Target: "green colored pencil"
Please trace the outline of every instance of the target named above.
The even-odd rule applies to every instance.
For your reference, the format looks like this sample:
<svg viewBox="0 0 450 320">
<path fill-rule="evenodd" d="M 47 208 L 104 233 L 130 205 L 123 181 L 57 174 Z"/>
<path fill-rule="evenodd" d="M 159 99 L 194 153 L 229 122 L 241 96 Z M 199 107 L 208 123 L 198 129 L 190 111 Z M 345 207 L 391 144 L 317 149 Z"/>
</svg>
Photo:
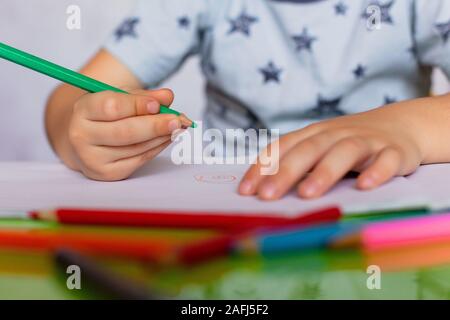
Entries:
<svg viewBox="0 0 450 320">
<path fill-rule="evenodd" d="M 104 83 L 48 61 L 22 51 L 0 42 L 0 58 L 7 60 L 51 77 L 84 90 L 93 93 L 105 91 L 110 91 L 128 94 L 127 92 Z M 174 114 L 180 117 L 181 113 L 165 106 L 161 106 L 160 111 L 161 114 Z M 196 128 L 196 124 L 193 122 L 191 127 Z"/>
</svg>

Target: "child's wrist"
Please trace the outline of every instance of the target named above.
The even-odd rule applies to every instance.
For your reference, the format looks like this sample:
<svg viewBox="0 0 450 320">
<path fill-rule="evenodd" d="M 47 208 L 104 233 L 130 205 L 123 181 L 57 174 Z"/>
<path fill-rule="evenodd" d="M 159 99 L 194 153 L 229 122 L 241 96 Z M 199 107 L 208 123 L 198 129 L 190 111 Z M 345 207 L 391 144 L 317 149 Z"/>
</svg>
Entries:
<svg viewBox="0 0 450 320">
<path fill-rule="evenodd" d="M 446 162 L 450 160 L 450 148 L 446 148 L 450 134 L 450 95 L 445 96 L 440 96 L 423 98 L 412 101 L 411 104 L 405 105 L 404 114 L 408 114 L 410 119 L 410 130 L 421 153 L 422 164 L 427 164 L 445 161 Z"/>
</svg>

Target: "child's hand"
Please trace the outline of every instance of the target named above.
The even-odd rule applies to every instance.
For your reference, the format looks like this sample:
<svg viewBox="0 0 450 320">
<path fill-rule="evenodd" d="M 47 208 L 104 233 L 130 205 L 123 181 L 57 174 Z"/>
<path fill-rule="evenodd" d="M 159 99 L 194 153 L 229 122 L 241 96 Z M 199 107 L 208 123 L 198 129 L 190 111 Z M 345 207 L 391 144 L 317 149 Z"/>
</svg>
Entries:
<svg viewBox="0 0 450 320">
<path fill-rule="evenodd" d="M 364 113 L 328 120 L 289 134 L 280 139 L 280 160 L 278 173 L 272 176 L 263 176 L 258 163 L 249 170 L 240 184 L 239 191 L 242 195 L 256 195 L 265 200 L 274 200 L 280 198 L 296 186 L 298 195 L 304 198 L 316 198 L 322 196 L 350 171 L 356 171 L 361 172 L 357 181 L 357 188 L 364 190 L 375 188 L 386 182 L 396 175 L 406 175 L 414 172 L 423 160 L 423 146 L 428 141 L 423 141 L 424 131 L 419 135 L 421 129 L 413 116 L 415 105 L 406 103 L 387 106 Z"/>
<path fill-rule="evenodd" d="M 189 121 L 183 117 L 178 117 L 174 115 L 159 114 L 160 104 L 169 105 L 173 102 L 173 93 L 169 90 L 161 90 L 157 91 L 140 91 L 130 95 L 110 92 L 83 95 L 74 105 L 69 128 L 69 140 L 78 159 L 78 169 L 88 177 L 97 180 L 112 181 L 126 179 L 138 168 L 164 150 L 171 142 L 171 134 L 182 127 L 191 125 Z"/>
</svg>

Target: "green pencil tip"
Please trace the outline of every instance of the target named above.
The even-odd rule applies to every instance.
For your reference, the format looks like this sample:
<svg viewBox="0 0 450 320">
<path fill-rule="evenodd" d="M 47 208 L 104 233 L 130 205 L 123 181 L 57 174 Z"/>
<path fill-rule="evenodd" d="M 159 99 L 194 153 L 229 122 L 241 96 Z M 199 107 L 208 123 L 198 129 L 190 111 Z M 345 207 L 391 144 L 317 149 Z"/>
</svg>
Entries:
<svg viewBox="0 0 450 320">
<path fill-rule="evenodd" d="M 194 122 L 192 122 L 191 128 L 197 129 L 196 128 L 199 126 Z"/>
</svg>

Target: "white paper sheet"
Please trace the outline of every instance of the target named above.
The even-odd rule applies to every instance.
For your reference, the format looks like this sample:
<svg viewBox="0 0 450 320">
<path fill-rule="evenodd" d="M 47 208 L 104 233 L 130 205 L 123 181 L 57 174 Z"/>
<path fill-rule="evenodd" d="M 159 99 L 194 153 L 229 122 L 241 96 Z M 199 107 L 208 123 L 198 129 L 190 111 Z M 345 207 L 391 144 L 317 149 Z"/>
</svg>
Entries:
<svg viewBox="0 0 450 320">
<path fill-rule="evenodd" d="M 407 180 L 412 184 L 420 188 L 420 192 L 427 200 L 429 208 L 433 210 L 446 210 L 450 209 L 450 164 L 437 164 L 435 165 L 431 165 L 423 166 L 414 174 L 408 177 Z"/>
<path fill-rule="evenodd" d="M 31 163 L 0 163 L 0 216 L 2 210 L 29 210 L 68 207 L 127 209 L 154 209 L 194 211 L 224 211 L 249 213 L 278 213 L 282 215 L 291 215 L 301 212 L 334 205 L 340 206 L 349 214 L 375 210 L 381 210 L 420 206 L 428 203 L 428 197 L 412 178 L 397 178 L 380 188 L 370 192 L 362 192 L 353 188 L 354 180 L 343 181 L 324 197 L 317 200 L 307 201 L 290 194 L 280 201 L 272 202 L 264 202 L 252 197 L 241 197 L 236 192 L 239 181 L 248 166 L 236 165 L 191 165 L 175 166 L 167 157 L 160 157 L 138 172 L 129 180 L 118 182 L 97 182 L 89 180 L 59 164 Z M 427 170 L 420 172 L 419 180 L 430 189 L 434 188 L 431 180 L 427 185 Z M 445 168 L 450 173 L 450 165 Z"/>
</svg>

